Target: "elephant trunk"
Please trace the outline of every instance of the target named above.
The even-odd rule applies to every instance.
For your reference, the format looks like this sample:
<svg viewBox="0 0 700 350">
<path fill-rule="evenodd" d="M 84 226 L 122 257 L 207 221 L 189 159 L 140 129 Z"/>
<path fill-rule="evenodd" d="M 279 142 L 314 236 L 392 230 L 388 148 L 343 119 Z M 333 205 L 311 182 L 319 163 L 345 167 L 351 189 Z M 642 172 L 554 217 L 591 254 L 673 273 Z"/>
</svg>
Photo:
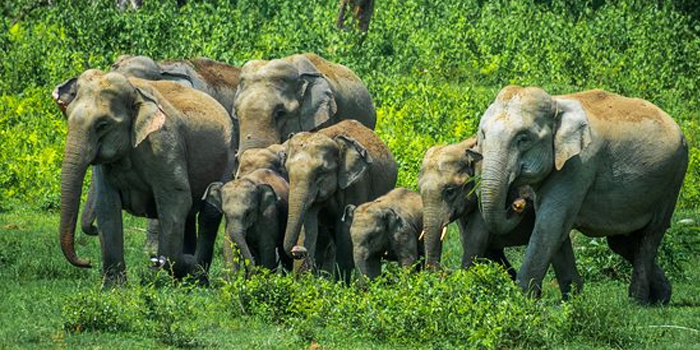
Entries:
<svg viewBox="0 0 700 350">
<path fill-rule="evenodd" d="M 507 209 L 507 201 L 510 184 L 506 173 L 502 171 L 502 165 L 496 162 L 487 162 L 485 157 L 481 178 L 480 189 L 481 193 L 480 196 L 482 215 L 486 225 L 491 232 L 498 234 L 505 234 L 513 230 L 520 222 L 522 216 L 518 215 L 508 215 Z"/>
<path fill-rule="evenodd" d="M 238 247 L 242 256 L 245 261 L 245 265 L 246 271 L 251 272 L 256 264 L 256 262 L 252 254 L 249 246 L 245 238 L 246 236 L 246 230 L 242 228 L 233 226 L 235 227 L 227 227 L 227 233 L 229 238 L 231 242 L 235 243 Z"/>
<path fill-rule="evenodd" d="M 238 150 L 238 154 L 242 154 L 245 150 L 253 148 L 264 148 L 274 144 L 282 143 L 284 137 L 289 135 L 281 135 L 276 126 L 272 121 L 272 111 L 259 110 L 254 113 L 247 113 L 240 116 L 239 122 L 240 132 L 239 136 L 240 138 Z"/>
<path fill-rule="evenodd" d="M 78 211 L 82 189 L 83 182 L 89 162 L 86 149 L 81 141 L 69 135 L 66 144 L 61 174 L 61 215 L 59 233 L 60 242 L 63 253 L 69 262 L 74 266 L 87 268 L 92 266 L 89 261 L 78 257 L 75 251 L 74 242 L 74 238 Z"/>
<path fill-rule="evenodd" d="M 429 200 L 425 202 L 424 213 L 424 241 L 426 260 L 425 264 L 427 269 L 438 269 L 440 265 L 442 246 L 441 236 L 444 228 L 449 223 L 447 206 L 441 200 Z"/>
<path fill-rule="evenodd" d="M 290 256 L 296 258 L 301 258 L 292 253 L 293 248 L 298 245 L 299 237 L 302 226 L 306 219 L 311 196 L 308 189 L 302 189 L 298 190 L 290 190 L 289 197 L 289 205 L 287 225 L 283 243 L 284 251 Z M 303 245 L 307 250 L 311 250 L 314 248 Z M 305 241 L 309 241 L 309 238 L 316 238 L 314 237 L 305 237 Z"/>
</svg>

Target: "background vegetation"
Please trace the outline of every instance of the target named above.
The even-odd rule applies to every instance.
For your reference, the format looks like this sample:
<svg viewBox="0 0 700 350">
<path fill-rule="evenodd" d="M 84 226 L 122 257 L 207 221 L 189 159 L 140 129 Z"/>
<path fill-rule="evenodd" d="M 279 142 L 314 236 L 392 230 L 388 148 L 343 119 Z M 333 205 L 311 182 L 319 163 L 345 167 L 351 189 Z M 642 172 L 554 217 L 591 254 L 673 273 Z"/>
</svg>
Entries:
<svg viewBox="0 0 700 350">
<path fill-rule="evenodd" d="M 697 207 L 700 202 L 700 105 L 700 15 L 693 1 L 464 0 L 460 1 L 392 0 L 378 1 L 368 35 L 334 29 L 338 3 L 328 0 L 233 0 L 191 1 L 179 10 L 173 1 L 148 1 L 140 11 L 118 12 L 112 0 L 19 0 L 2 4 L 0 28 L 0 274 L 0 344 L 9 347 L 86 347 L 157 348 L 180 347 L 242 348 L 529 348 L 546 347 L 605 348 L 688 348 L 700 344 L 700 290 L 697 258 L 700 248 Z M 128 219 L 127 262 L 132 283 L 125 289 L 99 292 L 99 270 L 81 271 L 68 265 L 59 251 L 56 237 L 60 168 L 66 131 L 64 120 L 50 97 L 55 85 L 90 68 L 107 69 L 120 54 L 143 54 L 159 59 L 204 56 L 237 65 L 256 58 L 268 59 L 305 51 L 313 52 L 352 68 L 367 84 L 378 110 L 378 132 L 400 163 L 399 185 L 415 188 L 420 161 L 429 146 L 459 141 L 473 134 L 480 117 L 499 89 L 508 84 L 538 85 L 555 94 L 598 88 L 650 100 L 669 113 L 682 127 L 691 146 L 691 162 L 673 226 L 664 240 L 659 259 L 674 283 L 674 300 L 669 308 L 641 309 L 625 299 L 630 267 L 610 253 L 605 241 L 575 236 L 578 266 L 588 283 L 583 297 L 561 305 L 554 282 L 548 281 L 542 301 L 525 300 L 495 267 L 483 266 L 469 272 L 456 271 L 460 254 L 455 233 L 449 234 L 445 257 L 449 271 L 443 276 L 427 274 L 406 275 L 388 264 L 389 276 L 369 286 L 344 288 L 326 280 L 306 279 L 296 282 L 285 276 L 259 276 L 250 281 L 220 282 L 221 266 L 213 266 L 213 288 L 194 288 L 178 285 L 147 270 L 141 220 Z M 97 240 L 78 234 L 78 249 L 94 261 L 100 260 Z M 521 251 L 509 251 L 516 263 Z M 680 219 L 692 219 L 688 224 L 675 223 Z"/>
</svg>

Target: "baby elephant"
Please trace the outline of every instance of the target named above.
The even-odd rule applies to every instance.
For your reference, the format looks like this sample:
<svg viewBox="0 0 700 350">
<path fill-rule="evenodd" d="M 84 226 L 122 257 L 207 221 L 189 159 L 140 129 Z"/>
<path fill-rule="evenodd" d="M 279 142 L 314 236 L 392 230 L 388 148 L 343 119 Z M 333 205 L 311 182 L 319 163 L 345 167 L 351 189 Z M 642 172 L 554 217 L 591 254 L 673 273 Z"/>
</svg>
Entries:
<svg viewBox="0 0 700 350">
<path fill-rule="evenodd" d="M 396 188 L 385 195 L 374 200 L 357 206 L 351 205 L 346 206 L 343 219 L 344 225 L 349 230 L 352 241 L 354 260 L 356 266 L 361 273 L 371 279 L 379 275 L 381 271 L 381 257 L 393 261 L 398 261 L 402 267 L 412 267 L 416 262 L 419 256 L 423 256 L 423 243 L 418 241 L 423 228 L 423 207 L 421 198 L 419 194 L 404 188 Z"/>
<path fill-rule="evenodd" d="M 205 195 L 205 200 L 223 213 L 226 221 L 224 248 L 224 255 L 227 267 L 236 273 L 240 267 L 233 260 L 233 242 L 239 247 L 248 276 L 252 273 L 257 265 L 270 269 L 274 269 L 278 266 L 277 256 L 280 257 L 283 267 L 291 269 L 292 261 L 281 250 L 283 236 L 285 231 L 288 206 L 288 183 L 278 174 L 268 169 L 260 169 L 225 184 L 219 182 L 211 183 Z"/>
</svg>

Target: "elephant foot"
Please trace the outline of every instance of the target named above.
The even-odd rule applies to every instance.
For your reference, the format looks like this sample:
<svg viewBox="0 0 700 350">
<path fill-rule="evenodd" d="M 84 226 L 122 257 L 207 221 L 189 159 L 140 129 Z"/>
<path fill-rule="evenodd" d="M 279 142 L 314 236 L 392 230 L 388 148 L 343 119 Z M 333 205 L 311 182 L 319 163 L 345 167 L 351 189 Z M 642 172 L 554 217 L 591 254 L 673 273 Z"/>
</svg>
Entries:
<svg viewBox="0 0 700 350">
<path fill-rule="evenodd" d="M 103 290 L 107 290 L 112 289 L 116 287 L 120 287 L 126 284 L 126 273 L 124 271 L 117 273 L 109 273 L 104 275 L 103 278 L 101 288 Z"/>
<path fill-rule="evenodd" d="M 672 287 L 670 283 L 666 277 L 663 271 L 656 265 L 650 284 L 649 295 L 649 300 L 650 304 L 654 304 L 667 305 L 669 304 L 672 292 Z"/>
</svg>

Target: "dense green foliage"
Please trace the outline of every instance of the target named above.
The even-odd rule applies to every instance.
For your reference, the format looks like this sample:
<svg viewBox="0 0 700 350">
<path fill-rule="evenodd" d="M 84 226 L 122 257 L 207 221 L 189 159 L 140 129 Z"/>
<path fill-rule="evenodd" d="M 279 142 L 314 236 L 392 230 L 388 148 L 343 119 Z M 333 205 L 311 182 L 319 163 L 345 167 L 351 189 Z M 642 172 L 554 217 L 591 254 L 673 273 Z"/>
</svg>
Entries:
<svg viewBox="0 0 700 350">
<path fill-rule="evenodd" d="M 334 17 L 338 5 L 332 1 L 279 1 L 245 0 L 193 1 L 178 10 L 173 2 L 146 1 L 143 10 L 119 13 L 110 1 L 55 1 L 50 8 L 38 0 L 23 0 L 8 8 L 2 20 L 0 75 L 0 143 L 5 151 L 0 154 L 0 209 L 27 204 L 40 209 L 58 207 L 58 179 L 66 124 L 49 96 L 55 85 L 90 68 L 107 69 L 120 53 L 145 54 L 158 59 L 206 56 L 238 66 L 253 58 L 274 58 L 304 51 L 314 52 L 353 69 L 367 83 L 378 108 L 378 131 L 400 161 L 400 185 L 414 187 L 423 153 L 432 145 L 459 141 L 473 134 L 479 118 L 499 89 L 508 84 L 539 85 L 554 94 L 597 88 L 647 99 L 663 108 L 680 123 L 693 147 L 691 164 L 680 204 L 688 209 L 700 203 L 700 152 L 695 148 L 699 127 L 700 24 L 685 2 L 595 1 L 455 1 L 387 0 L 378 5 L 368 35 L 334 29 Z"/>
<path fill-rule="evenodd" d="M 700 230 L 696 224 L 678 224 L 678 219 L 700 220 L 695 211 L 700 203 L 700 83 L 700 14 L 691 0 L 623 1 L 590 0 L 456 1 L 386 0 L 379 1 L 367 36 L 334 28 L 336 1 L 192 0 L 179 10 L 173 1 L 148 1 L 140 11 L 117 12 L 112 1 L 53 0 L 20 0 L 3 5 L 0 29 L 0 242 L 0 343 L 10 348 L 137 348 L 188 348 L 195 347 L 251 349 L 326 348 L 536 348 L 557 346 L 565 348 L 687 348 L 700 343 L 699 272 Z M 142 246 L 144 221 L 126 216 L 126 254 L 130 283 L 125 289 L 99 291 L 100 269 L 82 270 L 68 265 L 57 246 L 57 216 L 34 213 L 58 209 L 60 168 L 66 131 L 64 120 L 50 94 L 57 84 L 90 68 L 107 69 L 120 54 L 143 54 L 159 59 L 205 56 L 239 66 L 250 59 L 268 59 L 305 51 L 313 52 L 352 68 L 366 83 L 376 102 L 379 122 L 376 130 L 400 163 L 399 185 L 415 187 L 421 160 L 429 146 L 459 141 L 473 134 L 480 117 L 499 89 L 508 84 L 538 85 L 555 94 L 598 88 L 650 100 L 665 110 L 682 126 L 691 146 L 691 163 L 672 228 L 665 237 L 657 259 L 675 285 L 670 308 L 642 309 L 626 299 L 631 266 L 610 251 L 604 240 L 573 237 L 579 269 L 587 283 L 583 296 L 562 304 L 556 284 L 548 275 L 542 300 L 526 299 L 498 268 L 485 264 L 467 272 L 457 271 L 461 250 L 453 227 L 445 247 L 446 274 L 407 274 L 388 264 L 388 275 L 369 285 L 345 287 L 324 279 L 269 275 L 223 282 L 221 249 L 217 249 L 210 288 L 189 287 L 150 272 Z M 100 261 L 98 240 L 78 233 L 75 241 L 81 256 Z M 508 251 L 516 265 L 522 251 Z"/>
</svg>

